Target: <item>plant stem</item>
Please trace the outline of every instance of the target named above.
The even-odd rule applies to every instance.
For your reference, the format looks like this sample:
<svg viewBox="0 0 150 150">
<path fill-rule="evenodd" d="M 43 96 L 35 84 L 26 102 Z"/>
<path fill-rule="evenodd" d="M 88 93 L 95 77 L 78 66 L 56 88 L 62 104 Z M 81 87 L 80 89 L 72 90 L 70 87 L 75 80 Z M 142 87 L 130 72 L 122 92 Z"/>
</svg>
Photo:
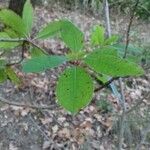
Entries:
<svg viewBox="0 0 150 150">
<path fill-rule="evenodd" d="M 126 38 L 126 45 L 124 54 L 123 58 L 126 58 L 129 44 L 130 38 L 129 40 L 130 34 L 130 32 L 133 21 L 134 15 L 138 5 L 139 1 L 140 0 L 137 0 L 134 7 L 131 15 L 130 18 L 129 24 L 127 29 Z"/>
<path fill-rule="evenodd" d="M 27 41 L 27 39 L 23 38 L 17 38 L 11 39 L 7 38 L 9 39 L 4 38 L 0 38 L 0 42 L 20 42 Z"/>
<path fill-rule="evenodd" d="M 119 140 L 118 143 L 118 150 L 121 150 L 122 148 L 123 141 L 124 129 L 125 116 L 125 112 L 126 108 L 125 103 L 124 91 L 122 79 L 120 78 L 119 77 L 119 81 L 121 93 L 120 94 L 117 90 L 117 93 L 114 94 L 117 96 L 122 107 L 122 111 L 123 110 L 120 122 L 121 122 L 120 125 L 119 137 L 118 140 Z M 103 1 L 104 6 L 105 20 L 106 29 L 107 33 L 107 37 L 111 37 L 111 32 L 110 23 L 109 10 L 108 1 L 106 0 Z M 115 83 L 111 83 L 110 85 L 112 89 L 113 87 L 115 88 L 117 87 L 113 84 Z"/>
</svg>

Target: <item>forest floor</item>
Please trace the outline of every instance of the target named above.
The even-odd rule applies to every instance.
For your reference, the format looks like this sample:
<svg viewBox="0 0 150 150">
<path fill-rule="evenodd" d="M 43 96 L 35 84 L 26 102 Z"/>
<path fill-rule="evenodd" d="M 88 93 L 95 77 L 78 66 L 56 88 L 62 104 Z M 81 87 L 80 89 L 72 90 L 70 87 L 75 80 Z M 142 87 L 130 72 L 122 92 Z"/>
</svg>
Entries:
<svg viewBox="0 0 150 150">
<path fill-rule="evenodd" d="M 56 69 L 49 70 L 41 74 L 23 74 L 17 69 L 19 75 L 23 77 L 23 87 L 18 88 L 8 81 L 4 84 L 0 86 L 0 97 L 3 97 L 5 102 L 25 103 L 27 106 L 21 107 L 7 104 L 1 101 L 0 104 L 0 150 L 115 150 L 118 140 L 117 136 L 118 132 L 117 122 L 121 109 L 117 102 L 117 100 L 108 88 L 95 93 L 92 103 L 78 113 L 77 115 L 73 116 L 58 105 L 55 99 L 55 86 L 59 75 L 65 67 L 63 64 L 62 66 Z M 71 20 L 84 31 L 86 38 L 85 40 L 88 41 L 89 34 L 92 26 L 98 24 L 103 24 L 102 18 L 94 17 L 89 14 L 85 14 L 78 11 L 72 11 L 58 8 L 52 9 L 46 9 L 42 7 L 36 7 L 36 13 L 35 32 L 39 30 L 43 25 L 57 18 L 66 18 Z M 138 111 L 133 111 L 132 115 L 127 116 L 128 120 L 131 117 L 133 124 L 128 125 L 125 136 L 123 145 L 126 150 L 135 149 L 131 146 L 139 144 L 142 139 L 143 132 L 143 127 L 149 131 L 150 130 L 147 126 L 150 122 L 149 118 L 150 116 L 150 108 L 149 110 L 150 102 L 150 95 L 144 99 L 142 104 L 137 107 Z M 129 109 L 137 103 L 145 94 L 150 92 L 150 70 L 146 69 L 143 77 L 124 79 L 126 104 Z M 135 20 L 131 30 L 131 41 L 136 43 L 150 43 L 150 24 L 142 21 Z M 129 19 L 128 16 L 119 15 L 112 15 L 111 23 L 112 27 L 112 33 L 121 35 L 124 39 Z M 48 51 L 58 54 L 62 54 L 66 52 L 64 45 L 58 40 L 52 40 L 38 41 L 40 45 Z M 144 146 L 140 148 L 146 150 L 150 149 L 150 134 L 144 141 Z M 113 109 L 104 110 L 101 103 L 105 99 Z M 50 106 L 50 109 L 33 108 L 27 107 L 30 104 L 44 106 Z"/>
</svg>

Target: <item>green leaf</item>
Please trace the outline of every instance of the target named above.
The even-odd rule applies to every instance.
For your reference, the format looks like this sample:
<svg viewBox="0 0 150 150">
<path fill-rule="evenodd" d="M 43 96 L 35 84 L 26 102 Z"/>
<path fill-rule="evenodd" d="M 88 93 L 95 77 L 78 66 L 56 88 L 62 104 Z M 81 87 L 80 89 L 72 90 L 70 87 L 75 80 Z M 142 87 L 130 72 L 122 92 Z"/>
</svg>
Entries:
<svg viewBox="0 0 150 150">
<path fill-rule="evenodd" d="M 18 36 L 16 32 L 10 28 L 6 28 L 5 27 L 4 32 L 7 33 L 10 38 L 18 38 Z"/>
<path fill-rule="evenodd" d="M 2 83 L 7 80 L 7 76 L 5 72 L 5 69 L 0 69 L 0 83 Z"/>
<path fill-rule="evenodd" d="M 29 59 L 28 59 L 24 62 L 22 66 L 23 66 L 23 71 L 27 73 L 31 72 L 33 73 L 37 73 L 47 70 L 45 69 L 55 68 L 53 67 L 58 67 L 58 66 L 66 61 L 66 57 L 64 56 L 38 56 L 40 57 L 36 57 Z"/>
<path fill-rule="evenodd" d="M 91 34 L 91 44 L 94 46 L 98 46 L 99 45 L 103 46 L 105 38 L 104 32 L 105 34 L 105 29 L 101 26 L 96 25 L 95 27 L 94 25 L 94 27 Z"/>
<path fill-rule="evenodd" d="M 56 90 L 56 94 L 59 104 L 63 106 L 64 108 L 72 113 L 77 113 L 79 110 L 87 105 L 88 105 L 92 98 L 93 90 L 93 83 L 91 77 L 87 74 L 83 68 L 77 67 L 74 67 L 66 69 L 60 77 L 57 84 Z"/>
<path fill-rule="evenodd" d="M 23 21 L 20 16 L 13 12 L 13 11 L 5 9 L 2 9 L 0 12 L 0 21 L 6 25 L 10 27 L 19 34 L 20 37 L 25 36 L 27 32 L 26 27 Z"/>
<path fill-rule="evenodd" d="M 134 63 L 128 61 L 119 57 L 105 52 L 105 50 L 100 50 L 102 51 L 95 51 L 89 54 L 85 59 L 85 63 L 91 67 L 94 70 L 99 73 L 105 74 L 111 76 L 116 76 L 120 77 L 129 76 L 135 76 L 142 75 L 144 72 L 142 68 Z"/>
<path fill-rule="evenodd" d="M 34 15 L 33 12 L 33 8 L 31 3 L 30 0 L 26 0 L 26 2 L 23 9 L 23 17 L 22 18 L 24 23 L 26 27 L 27 33 L 30 33 L 32 28 Z"/>
<path fill-rule="evenodd" d="M 5 49 L 12 49 L 18 46 L 20 43 L 16 42 L 1 42 L 0 40 L 0 52 L 2 48 L 2 50 Z M 8 34 L 4 32 L 0 32 L 0 39 L 11 39 Z"/>
<path fill-rule="evenodd" d="M 71 22 L 66 20 L 62 20 L 62 24 L 61 37 L 64 43 L 69 47 L 71 51 L 79 51 L 83 48 L 84 36 L 82 32 L 72 23 Z"/>
<path fill-rule="evenodd" d="M 105 40 L 104 45 L 110 45 L 114 44 L 118 41 L 119 37 L 116 35 L 112 35 L 111 37 Z"/>
<path fill-rule="evenodd" d="M 74 24 L 67 20 L 62 20 L 58 21 L 54 21 L 48 24 L 43 30 L 39 32 L 37 36 L 38 38 L 45 39 L 58 34 L 58 33 L 61 34 L 61 38 L 66 45 L 73 51 L 80 51 L 83 47 L 84 36 L 83 34 Z"/>
<path fill-rule="evenodd" d="M 5 71 L 8 77 L 14 84 L 19 85 L 21 84 L 21 80 L 20 79 L 15 72 L 11 67 L 6 67 Z"/>
<path fill-rule="evenodd" d="M 41 49 L 34 47 L 30 49 L 31 56 L 33 59 L 33 57 L 46 56 L 46 55 Z"/>
<path fill-rule="evenodd" d="M 52 36 L 56 35 L 61 29 L 61 21 L 54 21 L 50 23 L 38 33 L 37 38 L 44 39 L 50 38 Z"/>
</svg>

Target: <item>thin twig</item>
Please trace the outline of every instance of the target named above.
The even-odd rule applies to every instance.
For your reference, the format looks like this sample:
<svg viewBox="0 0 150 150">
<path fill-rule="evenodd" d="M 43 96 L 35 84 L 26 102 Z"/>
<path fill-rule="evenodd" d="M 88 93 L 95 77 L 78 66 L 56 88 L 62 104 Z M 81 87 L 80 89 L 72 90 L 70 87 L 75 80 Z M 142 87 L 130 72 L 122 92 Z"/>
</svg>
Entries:
<svg viewBox="0 0 150 150">
<path fill-rule="evenodd" d="M 105 21 L 106 29 L 106 33 L 107 37 L 111 37 L 111 30 L 110 23 L 109 10 L 109 5 L 107 0 L 104 0 L 103 4 L 104 6 L 102 7 L 104 7 Z"/>
<path fill-rule="evenodd" d="M 123 58 L 126 58 L 129 44 L 130 38 L 129 40 L 130 34 L 130 32 L 133 21 L 134 15 L 138 5 L 139 1 L 140 0 L 137 0 L 134 7 L 131 15 L 130 18 L 129 24 L 127 29 L 126 38 L 126 43 L 125 50 Z"/>
<path fill-rule="evenodd" d="M 111 27 L 110 23 L 109 10 L 109 5 L 108 0 L 104 0 L 103 3 L 105 18 L 104 17 L 105 21 L 106 35 L 109 39 L 111 36 Z M 117 89 L 117 88 L 113 82 L 110 82 L 110 86 L 114 95 L 116 96 L 119 101 L 119 104 L 121 100 L 120 97 L 121 97 Z"/>
<path fill-rule="evenodd" d="M 123 149 L 122 148 L 123 143 L 124 127 L 124 123 L 126 119 L 126 109 L 125 102 L 124 91 L 122 83 L 123 83 L 121 77 L 119 80 L 121 91 L 121 96 L 122 104 L 123 104 L 122 106 L 123 110 L 121 118 L 120 130 L 119 134 L 118 149 L 119 150 Z M 129 42 L 130 31 L 134 16 L 134 14 L 136 10 L 137 6 L 139 2 L 139 0 L 137 0 L 137 1 L 132 12 L 129 23 L 127 30 L 126 39 L 126 45 L 124 54 L 123 58 L 126 58 L 128 48 Z"/>
<path fill-rule="evenodd" d="M 141 140 L 138 145 L 137 145 L 135 150 L 141 150 L 141 147 L 145 141 L 148 133 L 150 132 L 150 124 L 149 122 L 147 127 L 143 129 L 142 134 L 142 136 Z"/>
<path fill-rule="evenodd" d="M 0 96 L 0 102 L 10 105 L 21 107 L 28 107 L 34 109 L 53 109 L 57 107 L 57 105 L 44 106 L 38 105 L 27 104 L 21 103 L 10 101 Z"/>
<path fill-rule="evenodd" d="M 29 39 L 26 41 L 28 42 L 33 46 L 43 51 L 43 53 L 47 55 L 49 53 L 45 51 L 45 50 L 35 43 L 33 43 L 35 42 Z"/>
<path fill-rule="evenodd" d="M 131 113 L 132 112 L 139 106 L 143 103 L 144 103 L 144 99 L 148 99 L 146 98 L 150 96 L 150 93 L 146 93 L 143 97 L 143 98 L 138 101 L 132 108 L 125 112 L 127 114 Z"/>
<path fill-rule="evenodd" d="M 35 120 L 31 115 L 30 113 L 29 116 L 29 117 L 32 122 L 34 125 L 35 127 L 36 125 L 36 127 L 41 133 L 45 138 L 46 140 L 50 141 L 50 138 L 48 136 L 41 128 L 36 122 Z"/>
</svg>

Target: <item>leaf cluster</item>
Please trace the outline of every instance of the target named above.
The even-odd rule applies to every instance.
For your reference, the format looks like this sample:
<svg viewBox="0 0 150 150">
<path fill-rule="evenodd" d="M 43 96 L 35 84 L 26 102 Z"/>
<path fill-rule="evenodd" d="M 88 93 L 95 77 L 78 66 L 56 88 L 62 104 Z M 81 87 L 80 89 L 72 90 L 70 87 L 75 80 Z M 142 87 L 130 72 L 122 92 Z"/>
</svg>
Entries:
<svg viewBox="0 0 150 150">
<path fill-rule="evenodd" d="M 0 21 L 4 24 L 8 26 L 8 29 L 0 33 L 0 48 L 3 48 L 0 51 L 4 52 L 8 49 L 12 49 L 19 45 L 27 44 L 29 47 L 30 58 L 23 58 L 21 64 L 23 72 L 28 73 L 39 73 L 49 69 L 57 67 L 62 64 L 66 62 L 71 63 L 70 67 L 66 67 L 64 71 L 60 76 L 57 83 L 56 90 L 56 96 L 58 103 L 73 114 L 78 112 L 82 108 L 88 105 L 92 98 L 94 91 L 94 84 L 91 72 L 96 72 L 96 78 L 104 83 L 108 82 L 110 78 L 116 77 L 137 76 L 142 75 L 144 72 L 142 68 L 135 63 L 127 59 L 122 59 L 117 48 L 119 47 L 116 44 L 118 40 L 118 36 L 114 35 L 109 38 L 105 38 L 105 29 L 101 26 L 94 26 L 94 27 L 91 33 L 91 46 L 93 50 L 91 52 L 87 52 L 85 47 L 84 34 L 82 31 L 71 22 L 65 19 L 55 21 L 51 22 L 38 32 L 35 38 L 40 40 L 52 38 L 56 37 L 61 39 L 69 49 L 68 53 L 65 55 L 50 55 L 41 48 L 34 43 L 33 42 L 34 39 L 31 38 L 33 21 L 34 16 L 33 13 L 33 9 L 30 0 L 27 0 L 24 6 L 22 18 L 13 12 L 5 9 L 0 11 Z M 9 65 L 7 63 L 4 59 L 0 58 L 0 82 L 4 82 L 8 78 L 15 83 L 19 85 L 20 81 L 12 67 Z"/>
</svg>

